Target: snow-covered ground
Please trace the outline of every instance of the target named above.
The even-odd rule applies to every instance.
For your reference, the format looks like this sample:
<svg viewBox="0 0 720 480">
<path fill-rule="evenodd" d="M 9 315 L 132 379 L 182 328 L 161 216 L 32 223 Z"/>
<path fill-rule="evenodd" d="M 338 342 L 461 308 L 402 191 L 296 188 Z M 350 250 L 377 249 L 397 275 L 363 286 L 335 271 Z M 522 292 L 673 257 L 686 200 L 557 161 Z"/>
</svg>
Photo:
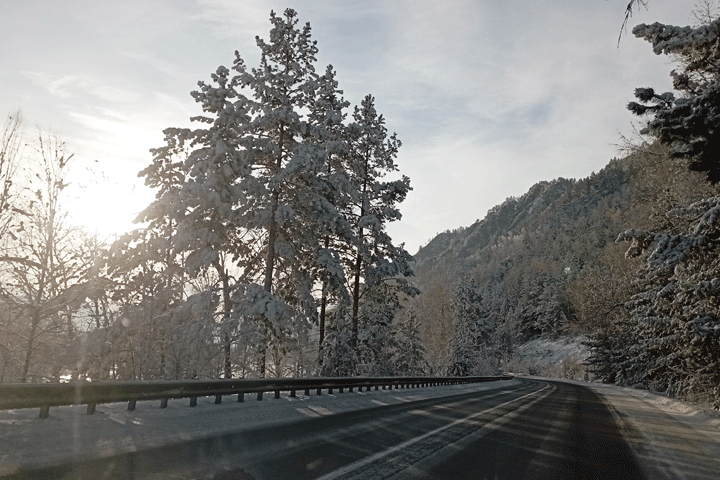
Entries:
<svg viewBox="0 0 720 480">
<path fill-rule="evenodd" d="M 299 391 L 296 399 L 284 394 L 278 399 L 274 399 L 272 394 L 266 394 L 264 400 L 258 402 L 254 395 L 245 395 L 244 403 L 238 403 L 236 395 L 224 397 L 221 405 L 214 405 L 214 397 L 198 398 L 197 407 L 188 407 L 189 400 L 170 400 L 166 409 L 159 409 L 159 402 L 138 402 L 136 411 L 127 411 L 127 403 L 106 404 L 98 405 L 94 415 L 87 415 L 85 406 L 51 408 L 49 419 L 38 419 L 39 409 L 0 411 L 0 476 L 10 474 L 20 468 L 33 468 L 128 452 L 185 441 L 244 431 L 260 426 L 278 425 L 304 419 L 381 406 L 464 393 L 502 388 L 518 384 L 518 379 L 474 384 L 408 389 L 336 393 L 305 396 Z"/>
<path fill-rule="evenodd" d="M 504 368 L 515 373 L 522 373 L 547 377 L 566 378 L 581 380 L 587 379 L 585 367 L 583 363 L 590 354 L 589 348 L 584 344 L 588 339 L 584 336 L 576 336 L 572 337 L 564 337 L 554 340 L 543 338 L 534 339 L 516 347 L 513 358 Z"/>
</svg>

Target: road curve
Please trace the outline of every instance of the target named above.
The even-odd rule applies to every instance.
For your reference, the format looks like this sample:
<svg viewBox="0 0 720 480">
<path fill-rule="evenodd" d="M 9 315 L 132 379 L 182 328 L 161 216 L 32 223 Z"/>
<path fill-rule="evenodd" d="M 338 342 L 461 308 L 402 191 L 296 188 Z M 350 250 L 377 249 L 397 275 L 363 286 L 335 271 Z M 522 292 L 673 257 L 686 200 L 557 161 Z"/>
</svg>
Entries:
<svg viewBox="0 0 720 480">
<path fill-rule="evenodd" d="M 490 390 L 386 406 L 310 419 L 295 423 L 199 440 L 70 465 L 21 473 L 9 478 L 109 478 L 132 479 L 159 478 L 204 478 L 218 480 L 245 479 L 424 479 L 545 479 L 645 479 L 632 449 L 628 445 L 612 411 L 603 398 L 588 387 L 566 382 L 526 379 L 511 384 L 500 382 Z"/>
</svg>

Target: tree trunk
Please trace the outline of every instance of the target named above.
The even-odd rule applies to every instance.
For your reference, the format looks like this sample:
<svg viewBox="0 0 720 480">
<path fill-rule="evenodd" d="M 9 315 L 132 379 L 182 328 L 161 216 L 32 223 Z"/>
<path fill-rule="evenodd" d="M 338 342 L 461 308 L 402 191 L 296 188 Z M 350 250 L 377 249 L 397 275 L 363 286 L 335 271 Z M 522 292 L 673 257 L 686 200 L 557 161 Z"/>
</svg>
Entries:
<svg viewBox="0 0 720 480">
<path fill-rule="evenodd" d="M 361 226 L 358 231 L 358 247 L 357 256 L 354 269 L 353 304 L 352 315 L 351 338 L 351 345 L 353 349 L 357 347 L 358 333 L 358 319 L 359 309 L 360 287 L 360 278 L 362 271 L 362 254 L 363 230 Z M 367 179 L 369 160 L 369 154 L 366 152 L 365 163 L 365 176 L 363 183 L 361 202 L 362 202 L 358 222 L 362 220 L 366 212 Z"/>
<path fill-rule="evenodd" d="M 228 270 L 218 262 L 215 266 L 222 280 L 223 306 L 223 352 L 224 356 L 223 361 L 223 376 L 228 379 L 232 377 L 231 348 L 231 336 L 228 331 L 231 309 L 232 305 L 231 304 L 229 278 Z"/>
<path fill-rule="evenodd" d="M 272 293 L 273 288 L 273 276 L 276 257 L 275 244 L 277 237 L 277 229 L 276 214 L 279 207 L 279 192 L 276 186 L 272 194 L 270 210 L 270 217 L 268 227 L 268 247 L 265 264 L 264 288 L 266 292 Z M 267 328 L 264 324 L 261 328 L 262 335 L 261 344 L 259 347 L 260 357 L 259 374 L 261 378 L 265 378 L 268 336 Z M 284 126 L 281 122 L 278 141 L 279 151 L 275 167 L 275 174 L 279 173 L 282 166 L 284 135 Z"/>
<path fill-rule="evenodd" d="M 322 344 L 324 340 L 325 334 L 326 311 L 328 294 L 327 296 L 327 274 L 323 272 L 323 278 L 322 289 L 319 324 L 319 334 L 318 353 L 320 354 L 322 351 Z M 327 235 L 325 238 L 325 249 L 329 249 L 329 238 Z M 320 356 L 320 363 L 322 363 L 322 359 Z"/>
<path fill-rule="evenodd" d="M 34 342 L 36 334 L 40 319 L 38 308 L 37 307 L 33 313 L 31 324 L 31 330 L 28 339 L 26 350 L 25 359 L 20 381 L 22 383 L 26 383 L 27 381 L 30 366 L 31 362 L 32 353 L 34 346 Z"/>
<path fill-rule="evenodd" d="M 360 278 L 362 263 L 362 255 L 360 251 L 358 252 L 354 269 L 353 303 L 352 312 L 351 339 L 351 344 L 352 348 L 357 348 L 358 330 L 359 299 L 360 295 Z"/>
<path fill-rule="evenodd" d="M 319 327 L 319 334 L 318 353 L 320 354 L 322 351 L 322 344 L 324 340 L 325 332 L 326 307 L 327 303 L 327 286 L 325 282 L 323 282 L 322 291 L 320 310 Z M 322 362 L 322 359 L 319 360 Z"/>
</svg>

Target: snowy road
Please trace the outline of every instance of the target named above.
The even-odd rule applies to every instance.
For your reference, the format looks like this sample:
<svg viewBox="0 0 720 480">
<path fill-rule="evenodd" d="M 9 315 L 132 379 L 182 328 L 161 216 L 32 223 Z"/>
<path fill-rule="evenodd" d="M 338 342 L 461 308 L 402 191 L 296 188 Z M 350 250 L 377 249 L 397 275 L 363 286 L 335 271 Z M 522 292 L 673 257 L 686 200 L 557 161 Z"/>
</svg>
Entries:
<svg viewBox="0 0 720 480">
<path fill-rule="evenodd" d="M 8 478 L 118 478 L 299 479 L 391 478 L 395 479 L 474 478 L 613 478 L 682 478 L 715 479 L 720 471 L 720 438 L 715 427 L 693 425 L 619 389 L 577 383 L 529 378 L 481 385 L 400 392 L 370 392 L 318 397 L 217 406 L 200 404 L 190 417 L 187 408 L 167 412 L 123 413 L 130 423 L 145 425 L 132 435 L 133 447 L 98 460 L 79 456 L 74 466 L 52 467 L 18 474 Z M 108 406 L 104 414 L 116 424 L 122 415 Z M 104 417 L 73 419 L 76 431 L 80 422 L 104 422 Z M 177 437 L 169 425 L 183 424 L 184 434 Z M 90 440 L 74 449 L 88 451 L 95 443 Z M 190 419 L 208 424 L 203 435 L 198 423 L 195 427 Z M 152 421 L 163 414 L 166 427 Z M 226 428 L 210 427 L 224 418 Z M 24 425 L 53 428 L 36 421 Z M 62 412 L 56 413 L 57 425 L 62 424 Z M 252 411 L 254 422 L 243 416 Z"/>
</svg>

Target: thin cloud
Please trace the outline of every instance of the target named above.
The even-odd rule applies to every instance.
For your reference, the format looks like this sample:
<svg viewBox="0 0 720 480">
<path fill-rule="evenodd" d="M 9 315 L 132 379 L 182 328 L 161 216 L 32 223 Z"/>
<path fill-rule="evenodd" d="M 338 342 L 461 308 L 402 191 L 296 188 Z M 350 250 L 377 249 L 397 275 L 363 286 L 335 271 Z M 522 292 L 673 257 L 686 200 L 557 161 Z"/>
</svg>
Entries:
<svg viewBox="0 0 720 480">
<path fill-rule="evenodd" d="M 43 88 L 53 96 L 65 99 L 90 95 L 107 102 L 126 102 L 136 100 L 137 94 L 129 90 L 119 88 L 109 85 L 87 75 L 52 75 L 44 72 L 30 71 L 21 71 L 20 73 L 30 79 L 37 85 Z"/>
</svg>

